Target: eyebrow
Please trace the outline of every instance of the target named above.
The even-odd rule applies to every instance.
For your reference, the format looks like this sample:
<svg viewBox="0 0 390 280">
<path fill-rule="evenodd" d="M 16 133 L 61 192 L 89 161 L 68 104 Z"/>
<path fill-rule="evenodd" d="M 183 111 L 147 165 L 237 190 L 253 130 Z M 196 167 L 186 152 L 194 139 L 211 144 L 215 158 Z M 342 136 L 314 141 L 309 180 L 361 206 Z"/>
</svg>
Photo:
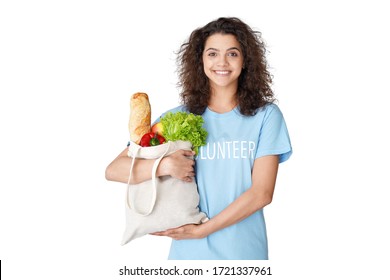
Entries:
<svg viewBox="0 0 390 280">
<path fill-rule="evenodd" d="M 236 50 L 240 52 L 242 52 L 236 47 L 232 47 L 226 50 L 228 51 L 232 50 Z M 212 48 L 207 48 L 209 49 L 205 50 L 206 52 L 211 50 L 214 51 L 221 51 L 218 49 L 214 48 L 210 47 Z"/>
</svg>

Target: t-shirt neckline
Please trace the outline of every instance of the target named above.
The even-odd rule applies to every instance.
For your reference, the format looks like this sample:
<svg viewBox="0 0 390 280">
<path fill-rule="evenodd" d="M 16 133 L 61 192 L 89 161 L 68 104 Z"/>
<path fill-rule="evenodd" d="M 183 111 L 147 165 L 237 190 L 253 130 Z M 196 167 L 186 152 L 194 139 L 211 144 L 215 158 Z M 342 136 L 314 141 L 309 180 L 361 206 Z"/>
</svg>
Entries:
<svg viewBox="0 0 390 280">
<path fill-rule="evenodd" d="M 227 112 L 222 113 L 218 113 L 214 111 L 212 111 L 208 106 L 206 109 L 206 113 L 211 116 L 217 118 L 224 118 L 232 116 L 236 114 L 240 114 L 239 113 L 238 105 L 231 110 Z"/>
</svg>

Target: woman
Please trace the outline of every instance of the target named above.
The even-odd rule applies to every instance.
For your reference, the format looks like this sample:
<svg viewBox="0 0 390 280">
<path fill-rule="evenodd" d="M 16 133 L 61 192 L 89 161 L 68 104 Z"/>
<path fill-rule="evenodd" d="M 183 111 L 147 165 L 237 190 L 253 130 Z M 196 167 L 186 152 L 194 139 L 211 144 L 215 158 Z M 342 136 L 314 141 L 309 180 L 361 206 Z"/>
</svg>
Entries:
<svg viewBox="0 0 390 280">
<path fill-rule="evenodd" d="M 207 145 L 201 147 L 197 156 L 195 162 L 187 158 L 192 152 L 179 151 L 163 160 L 157 172 L 158 176 L 169 175 L 186 181 L 196 174 L 200 198 L 200 210 L 210 218 L 208 222 L 198 225 L 188 225 L 153 234 L 173 238 L 168 259 L 268 259 L 268 247 L 263 208 L 272 201 L 279 163 L 287 160 L 292 152 L 289 136 L 283 116 L 277 105 L 271 88 L 272 78 L 268 71 L 265 56 L 265 47 L 259 32 L 253 30 L 238 18 L 220 18 L 192 32 L 188 41 L 181 46 L 178 55 L 178 60 L 182 105 L 170 111 L 174 112 L 180 110 L 202 115 L 205 121 L 204 126 L 208 132 Z M 108 180 L 127 182 L 130 162 L 125 149 L 108 167 L 105 175 Z M 152 161 L 139 161 L 134 168 L 133 184 L 149 179 Z"/>
</svg>

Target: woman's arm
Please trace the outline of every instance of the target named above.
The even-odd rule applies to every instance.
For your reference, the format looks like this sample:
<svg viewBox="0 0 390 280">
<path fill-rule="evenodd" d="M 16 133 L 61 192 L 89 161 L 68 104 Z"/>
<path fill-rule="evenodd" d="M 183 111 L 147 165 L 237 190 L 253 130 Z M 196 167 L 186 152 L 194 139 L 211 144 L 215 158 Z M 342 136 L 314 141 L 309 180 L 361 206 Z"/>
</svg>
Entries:
<svg viewBox="0 0 390 280">
<path fill-rule="evenodd" d="M 266 156 L 256 159 L 254 165 L 252 173 L 252 186 L 222 211 L 207 222 L 199 225 L 186 225 L 178 228 L 170 229 L 166 231 L 155 233 L 155 235 L 168 236 L 176 240 L 183 239 L 203 238 L 217 231 L 241 221 L 260 209 L 271 203 L 274 191 L 278 169 L 278 156 L 271 155 L 273 156 Z"/>
<path fill-rule="evenodd" d="M 188 182 L 192 181 L 192 177 L 194 176 L 194 160 L 187 158 L 194 155 L 194 151 L 179 150 L 174 153 L 162 159 L 157 169 L 156 174 L 158 177 L 168 175 Z M 125 183 L 129 182 L 128 181 L 132 158 L 127 156 L 128 149 L 126 148 L 108 165 L 105 172 L 105 176 L 107 180 Z M 137 159 L 134 164 L 131 184 L 136 184 L 151 179 L 151 172 L 155 159 Z"/>
</svg>

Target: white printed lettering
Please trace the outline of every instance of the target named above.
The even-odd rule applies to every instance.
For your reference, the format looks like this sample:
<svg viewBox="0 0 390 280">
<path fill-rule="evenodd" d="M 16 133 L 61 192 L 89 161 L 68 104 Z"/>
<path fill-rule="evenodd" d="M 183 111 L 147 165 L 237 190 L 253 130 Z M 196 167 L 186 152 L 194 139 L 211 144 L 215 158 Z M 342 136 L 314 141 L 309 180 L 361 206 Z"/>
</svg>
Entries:
<svg viewBox="0 0 390 280">
<path fill-rule="evenodd" d="M 251 141 L 228 141 L 224 142 L 210 142 L 200 148 L 198 158 L 203 160 L 208 159 L 206 160 L 225 159 L 239 159 L 254 158 L 254 154 L 256 146 L 255 142 Z"/>
<path fill-rule="evenodd" d="M 246 144 L 247 146 L 247 141 L 241 141 L 241 158 L 247 158 L 248 154 L 247 156 L 247 151 Z"/>
<path fill-rule="evenodd" d="M 220 158 L 225 159 L 225 142 L 217 142 L 218 148 L 218 159 Z"/>
</svg>

